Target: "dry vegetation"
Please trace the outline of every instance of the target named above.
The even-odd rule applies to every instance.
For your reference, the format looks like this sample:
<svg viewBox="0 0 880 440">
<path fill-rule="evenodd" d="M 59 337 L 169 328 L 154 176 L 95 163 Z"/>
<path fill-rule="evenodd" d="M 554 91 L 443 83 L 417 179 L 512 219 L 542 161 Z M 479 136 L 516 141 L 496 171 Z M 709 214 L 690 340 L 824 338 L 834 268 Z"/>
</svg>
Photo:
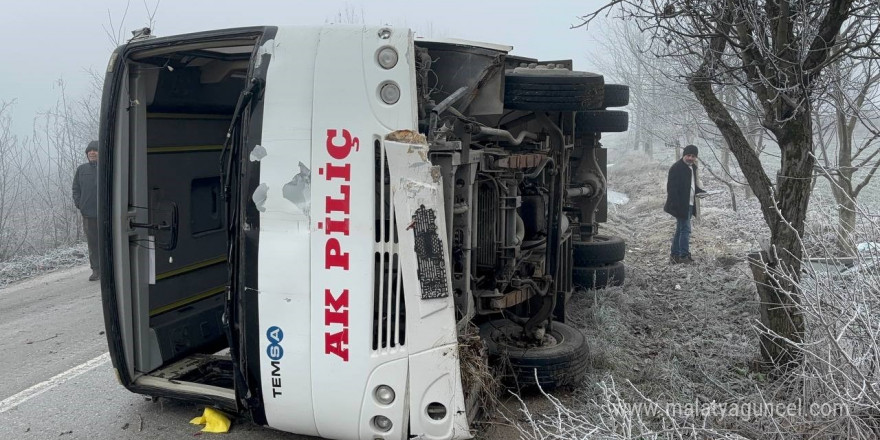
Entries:
<svg viewBox="0 0 880 440">
<path fill-rule="evenodd" d="M 77 99 L 68 98 L 63 81 L 56 81 L 59 97 L 56 106 L 35 116 L 31 136 L 23 137 L 12 132 L 14 102 L 0 102 L 0 262 L 45 253 L 51 255 L 56 248 L 68 248 L 83 239 L 81 217 L 73 202 L 71 189 L 74 172 L 79 164 L 86 162 L 84 150 L 90 140 L 97 139 L 98 112 L 101 78 L 95 75 L 90 92 Z"/>
<path fill-rule="evenodd" d="M 662 210 L 667 165 L 633 153 L 622 155 L 612 150 L 614 166 L 609 171 L 609 188 L 628 194 L 630 203 L 612 208 L 602 233 L 624 237 L 628 244 L 626 285 L 599 291 L 579 292 L 570 309 L 570 322 L 586 332 L 591 343 L 592 369 L 580 388 L 548 395 L 506 396 L 500 415 L 484 437 L 540 439 L 573 438 L 621 439 L 728 438 L 770 439 L 795 438 L 877 438 L 880 433 L 880 405 L 878 381 L 880 318 L 878 311 L 877 275 L 863 274 L 843 284 L 836 273 L 814 272 L 820 266 L 808 265 L 809 276 L 802 277 L 803 307 L 809 330 L 802 347 L 806 353 L 803 365 L 783 375 L 762 368 L 758 342 L 758 300 L 745 255 L 758 247 L 766 228 L 754 199 L 740 200 L 739 212 L 732 211 L 728 195 L 719 194 L 703 201 L 703 218 L 694 225 L 691 248 L 697 264 L 672 266 L 668 262 L 669 243 L 674 223 Z M 871 227 L 871 214 L 865 213 L 858 241 L 880 241 L 880 230 Z M 704 186 L 714 189 L 720 184 L 703 176 Z M 812 251 L 821 251 L 820 239 L 813 239 Z M 833 254 L 834 240 L 827 242 L 826 251 Z M 811 228 L 828 234 L 828 226 Z"/>
<path fill-rule="evenodd" d="M 18 256 L 5 261 L 0 262 L 0 290 L 10 284 L 30 278 L 40 276 L 52 271 L 88 264 L 88 251 L 85 243 L 79 243 L 68 247 L 60 247 L 44 253 L 39 254 Z"/>
</svg>

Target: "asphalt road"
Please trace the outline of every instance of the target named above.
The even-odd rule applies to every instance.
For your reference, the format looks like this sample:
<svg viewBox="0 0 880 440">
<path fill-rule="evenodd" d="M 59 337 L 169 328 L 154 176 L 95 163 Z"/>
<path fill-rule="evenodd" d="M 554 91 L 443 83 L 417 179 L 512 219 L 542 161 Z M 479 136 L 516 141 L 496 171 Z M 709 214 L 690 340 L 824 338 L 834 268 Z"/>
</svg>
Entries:
<svg viewBox="0 0 880 440">
<path fill-rule="evenodd" d="M 199 434 L 200 427 L 188 423 L 202 413 L 202 406 L 163 399 L 153 402 L 126 390 L 117 383 L 109 362 L 98 283 L 87 281 L 88 268 L 82 267 L 53 273 L 0 289 L 0 415 L 0 439 L 152 439 L 191 438 Z M 235 418 L 230 433 L 217 437 L 227 440 L 250 439 L 307 439 L 255 425 L 245 416 Z"/>
</svg>

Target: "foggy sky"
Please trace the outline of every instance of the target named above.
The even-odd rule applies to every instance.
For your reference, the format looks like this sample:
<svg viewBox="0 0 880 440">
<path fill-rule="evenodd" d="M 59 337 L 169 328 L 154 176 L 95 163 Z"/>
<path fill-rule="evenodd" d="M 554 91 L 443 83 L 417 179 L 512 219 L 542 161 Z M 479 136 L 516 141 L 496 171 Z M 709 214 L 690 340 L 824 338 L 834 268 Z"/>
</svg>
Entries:
<svg viewBox="0 0 880 440">
<path fill-rule="evenodd" d="M 146 26 L 149 22 L 147 9 L 156 9 L 153 25 L 153 35 L 164 36 L 220 28 L 256 25 L 315 25 L 338 21 L 338 15 L 362 17 L 366 25 L 386 24 L 411 27 L 418 34 L 430 37 L 459 38 L 514 46 L 514 54 L 544 59 L 573 59 L 576 70 L 593 70 L 587 56 L 588 51 L 597 50 L 594 34 L 598 28 L 571 30 L 571 25 L 579 23 L 577 18 L 604 4 L 606 0 L 499 1 L 460 0 L 430 1 L 419 0 L 325 1 L 279 0 L 164 0 L 39 0 L 32 2 L 5 0 L 0 18 L 0 102 L 16 100 L 13 115 L 13 131 L 18 137 L 30 136 L 34 115 L 52 108 L 61 95 L 57 80 L 63 80 L 69 100 L 86 94 L 92 77 L 89 70 L 102 78 L 110 53 L 115 46 L 112 35 L 121 30 L 122 40 L 129 39 L 131 30 Z"/>
</svg>

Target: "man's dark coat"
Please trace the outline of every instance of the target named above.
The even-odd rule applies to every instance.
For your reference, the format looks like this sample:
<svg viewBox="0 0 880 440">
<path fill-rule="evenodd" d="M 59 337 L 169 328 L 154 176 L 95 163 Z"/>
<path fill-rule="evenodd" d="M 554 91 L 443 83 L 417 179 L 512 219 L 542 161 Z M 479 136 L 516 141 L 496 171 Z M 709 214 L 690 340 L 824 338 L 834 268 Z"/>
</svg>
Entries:
<svg viewBox="0 0 880 440">
<path fill-rule="evenodd" d="M 72 192 L 74 204 L 81 212 L 84 217 L 93 218 L 97 218 L 97 163 L 84 163 L 79 166 L 76 171 L 72 187 Z"/>
<path fill-rule="evenodd" d="M 669 169 L 667 184 L 667 199 L 664 207 L 664 211 L 677 218 L 687 218 L 688 208 L 693 201 L 689 200 L 691 180 L 691 173 L 688 168 L 689 166 L 682 160 L 678 160 Z M 696 164 L 692 165 L 695 185 L 695 195 L 706 191 L 697 186 L 698 178 Z M 697 207 L 694 202 L 694 216 L 697 216 Z"/>
</svg>

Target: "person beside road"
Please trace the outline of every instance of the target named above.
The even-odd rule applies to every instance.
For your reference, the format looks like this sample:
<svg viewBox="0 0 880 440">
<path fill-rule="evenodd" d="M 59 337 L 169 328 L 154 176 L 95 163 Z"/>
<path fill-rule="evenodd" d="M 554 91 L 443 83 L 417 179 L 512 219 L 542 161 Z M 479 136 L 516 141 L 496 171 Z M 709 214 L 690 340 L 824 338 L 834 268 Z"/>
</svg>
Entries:
<svg viewBox="0 0 880 440">
<path fill-rule="evenodd" d="M 697 164 L 698 148 L 693 145 L 688 145 L 684 148 L 682 158 L 674 163 L 669 170 L 667 182 L 667 198 L 663 210 L 676 218 L 676 225 L 671 245 L 670 261 L 674 264 L 690 264 L 694 262 L 689 249 L 689 243 L 691 231 L 691 217 L 698 216 L 697 207 L 695 200 L 697 196 L 706 192 L 698 186 Z"/>
<path fill-rule="evenodd" d="M 85 151 L 88 161 L 77 168 L 72 186 L 73 202 L 82 215 L 83 227 L 87 240 L 91 273 L 88 281 L 95 281 L 99 279 L 100 269 L 98 250 L 97 201 L 97 183 L 98 141 L 91 141 Z"/>
</svg>

